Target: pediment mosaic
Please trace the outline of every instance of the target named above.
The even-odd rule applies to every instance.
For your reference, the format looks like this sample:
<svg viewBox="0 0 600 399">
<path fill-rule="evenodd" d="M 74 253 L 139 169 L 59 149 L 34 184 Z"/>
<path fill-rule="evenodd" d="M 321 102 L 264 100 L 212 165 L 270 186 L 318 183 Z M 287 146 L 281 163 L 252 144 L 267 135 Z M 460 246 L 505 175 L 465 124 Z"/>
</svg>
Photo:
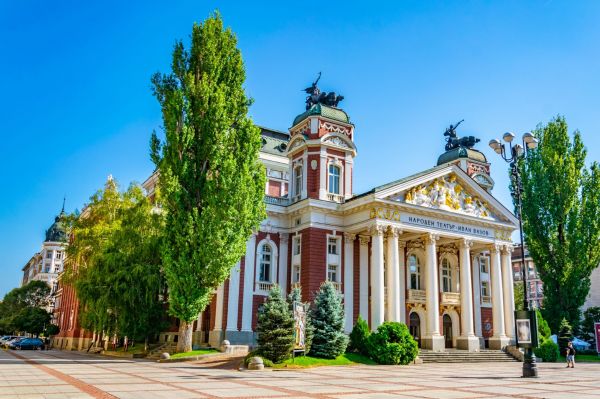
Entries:
<svg viewBox="0 0 600 399">
<path fill-rule="evenodd" d="M 490 220 L 499 220 L 490 210 L 489 206 L 479 197 L 468 192 L 458 180 L 456 174 L 450 174 L 433 180 L 424 184 L 416 186 L 388 198 L 388 199 L 424 207 L 443 210 Z"/>
</svg>

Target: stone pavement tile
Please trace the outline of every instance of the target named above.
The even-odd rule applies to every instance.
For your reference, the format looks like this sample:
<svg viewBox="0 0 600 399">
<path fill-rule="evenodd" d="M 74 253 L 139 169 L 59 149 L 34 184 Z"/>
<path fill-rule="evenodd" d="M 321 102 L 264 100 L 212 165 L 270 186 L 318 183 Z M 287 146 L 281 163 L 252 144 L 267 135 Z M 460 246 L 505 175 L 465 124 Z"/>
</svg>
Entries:
<svg viewBox="0 0 600 399">
<path fill-rule="evenodd" d="M 352 387 L 361 388 L 368 391 L 401 391 L 418 390 L 423 388 L 417 386 L 404 384 L 380 383 L 364 382 L 355 382 L 351 384 L 343 384 L 344 387 Z"/>
<path fill-rule="evenodd" d="M 183 382 L 171 383 L 174 385 L 180 387 L 184 387 L 188 389 L 241 389 L 247 386 L 245 385 L 233 382 L 221 381 L 203 381 L 201 382 Z"/>
<path fill-rule="evenodd" d="M 364 389 L 355 387 L 350 387 L 335 385 L 308 385 L 303 386 L 299 386 L 292 388 L 281 386 L 279 388 L 285 388 L 296 391 L 301 393 L 318 394 L 343 393 L 351 393 L 368 392 Z"/>
<path fill-rule="evenodd" d="M 173 390 L 168 392 L 146 391 L 142 393 L 138 392 L 111 392 L 111 394 L 121 399 L 168 399 L 172 398 L 183 399 L 201 399 L 206 397 L 201 394 L 183 391 L 175 391 Z"/>
<path fill-rule="evenodd" d="M 541 390 L 533 388 L 514 387 L 508 386 L 486 386 L 484 387 L 465 387 L 464 390 L 469 391 L 480 393 L 484 393 L 504 395 L 525 395 L 530 396 L 534 394 L 542 392 Z"/>
<path fill-rule="evenodd" d="M 214 396 L 227 398 L 228 397 L 260 397 L 286 396 L 286 394 L 279 391 L 271 390 L 264 388 L 255 388 L 246 387 L 238 389 L 221 389 L 199 390 L 199 392 Z"/>
<path fill-rule="evenodd" d="M 533 398 L 554 399 L 572 398 L 577 399 L 589 399 L 600 398 L 600 394 L 596 391 L 593 393 L 581 393 L 579 392 L 575 393 L 566 391 L 564 392 L 548 392 L 532 394 L 527 394 L 527 397 Z"/>
<path fill-rule="evenodd" d="M 356 394 L 348 394 L 332 395 L 328 395 L 338 399 L 393 399 L 391 398 L 398 399 L 413 399 L 416 397 L 411 395 L 407 394 L 386 393 L 378 392 L 379 393 Z"/>
<path fill-rule="evenodd" d="M 174 388 L 162 384 L 156 383 L 146 383 L 144 384 L 103 384 L 95 385 L 95 387 L 103 391 L 108 392 L 125 392 L 148 391 L 153 391 L 170 390 Z"/>
<path fill-rule="evenodd" d="M 477 398 L 482 397 L 482 394 L 459 391 L 455 390 L 434 389 L 421 390 L 417 392 L 415 390 L 414 394 L 424 398 L 439 399 L 445 399 L 468 398 Z"/>
<path fill-rule="evenodd" d="M 287 380 L 274 380 L 271 379 L 267 380 L 252 380 L 251 383 L 259 385 L 271 386 L 275 386 L 284 388 L 295 389 L 296 387 L 300 387 L 308 385 L 308 384 L 316 386 L 321 385 L 325 386 L 329 384 L 316 382 L 315 380 L 310 380 L 306 379 L 302 380 L 298 379 L 298 380 L 293 379 Z M 249 381 L 248 379 L 244 381 Z"/>
</svg>

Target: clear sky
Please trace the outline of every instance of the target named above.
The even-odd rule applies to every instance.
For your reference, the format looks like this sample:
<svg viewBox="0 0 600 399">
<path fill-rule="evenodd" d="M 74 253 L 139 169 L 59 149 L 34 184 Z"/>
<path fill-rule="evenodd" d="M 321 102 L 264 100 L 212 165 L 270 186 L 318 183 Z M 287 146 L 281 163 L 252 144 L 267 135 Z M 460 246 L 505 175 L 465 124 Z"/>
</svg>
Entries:
<svg viewBox="0 0 600 399">
<path fill-rule="evenodd" d="M 218 7 L 227 25 L 236 31 L 247 69 L 246 91 L 255 101 L 250 113 L 258 124 L 285 131 L 304 108 L 305 89 L 322 70 L 321 90 L 341 92 L 346 98 L 341 104 L 356 125 L 355 139 L 358 149 L 354 177 L 356 194 L 434 165 L 444 146 L 443 131 L 449 124 L 465 118 L 457 133 L 481 138 L 479 146 L 492 162 L 492 176 L 496 182 L 495 195 L 510 208 L 506 165 L 486 146 L 488 141 L 508 130 L 520 134 L 562 113 L 572 129 L 579 129 L 588 148 L 588 161 L 600 159 L 599 117 L 600 84 L 600 1 L 369 1 L 272 2 L 156 1 L 0 1 L 0 121 L 1 143 L 0 174 L 4 193 L 0 199 L 0 296 L 20 284 L 23 264 L 41 247 L 44 233 L 61 207 L 63 195 L 67 197 L 67 211 L 79 210 L 110 173 L 125 186 L 132 181 L 143 181 L 154 169 L 147 152 L 150 132 L 161 125 L 160 109 L 150 90 L 150 75 L 157 71 L 168 72 L 171 50 L 176 39 L 188 40 L 193 22 L 202 20 Z"/>
</svg>

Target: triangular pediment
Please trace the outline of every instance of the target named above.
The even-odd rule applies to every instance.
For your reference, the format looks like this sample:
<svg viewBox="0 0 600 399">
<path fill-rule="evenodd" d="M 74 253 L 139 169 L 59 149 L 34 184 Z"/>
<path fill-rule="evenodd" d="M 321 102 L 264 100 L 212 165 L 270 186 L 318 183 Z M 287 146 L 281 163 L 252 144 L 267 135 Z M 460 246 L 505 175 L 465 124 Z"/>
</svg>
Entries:
<svg viewBox="0 0 600 399">
<path fill-rule="evenodd" d="M 516 223 L 516 218 L 489 193 L 480 186 L 463 171 L 455 165 L 442 168 L 407 179 L 395 185 L 387 187 L 379 193 L 378 198 L 424 208 L 433 209 L 490 221 Z"/>
</svg>

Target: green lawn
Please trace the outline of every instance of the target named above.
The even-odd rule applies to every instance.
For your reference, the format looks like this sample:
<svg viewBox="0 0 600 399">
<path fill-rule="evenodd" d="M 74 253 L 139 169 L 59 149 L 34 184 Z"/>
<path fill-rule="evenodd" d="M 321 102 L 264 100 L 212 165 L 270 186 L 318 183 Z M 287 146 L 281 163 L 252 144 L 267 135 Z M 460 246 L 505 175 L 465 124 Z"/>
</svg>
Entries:
<svg viewBox="0 0 600 399">
<path fill-rule="evenodd" d="M 347 353 L 337 357 L 336 359 L 325 359 L 308 356 L 299 356 L 294 359 L 289 359 L 272 367 L 277 368 L 303 368 L 323 366 L 351 365 L 356 364 L 366 364 L 373 365 L 377 363 L 362 355 L 353 353 Z"/>
<path fill-rule="evenodd" d="M 577 355 L 576 353 L 575 358 L 575 363 L 580 362 L 600 362 L 600 356 L 594 355 Z M 566 360 L 564 356 L 560 356 L 558 361 L 566 362 Z"/>
<path fill-rule="evenodd" d="M 202 349 L 200 350 L 196 350 L 188 352 L 178 353 L 174 354 L 169 358 L 173 359 L 203 355 L 218 352 L 217 350 L 213 349 Z"/>
</svg>

